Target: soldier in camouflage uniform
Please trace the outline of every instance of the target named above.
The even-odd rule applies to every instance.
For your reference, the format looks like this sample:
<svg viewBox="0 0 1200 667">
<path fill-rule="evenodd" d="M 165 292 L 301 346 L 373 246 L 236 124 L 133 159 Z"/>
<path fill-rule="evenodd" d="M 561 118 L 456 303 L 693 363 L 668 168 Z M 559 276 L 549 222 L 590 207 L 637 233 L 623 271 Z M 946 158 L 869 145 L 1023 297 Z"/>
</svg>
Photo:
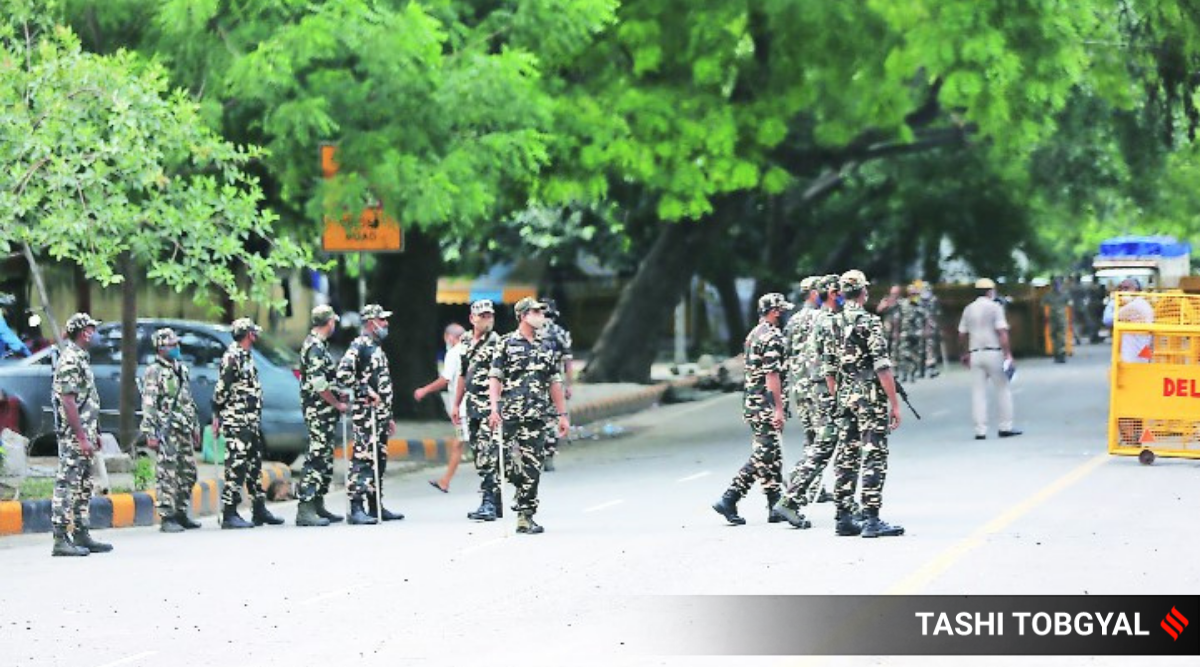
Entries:
<svg viewBox="0 0 1200 667">
<path fill-rule="evenodd" d="M 836 483 L 835 492 L 838 514 L 836 533 L 843 536 L 861 535 L 865 537 L 895 536 L 904 534 L 903 527 L 890 525 L 879 518 L 888 457 L 887 434 L 900 426 L 900 409 L 886 343 L 879 318 L 864 309 L 868 283 L 861 271 L 853 270 L 841 275 L 841 288 L 847 302 L 841 317 L 844 326 L 840 353 L 826 360 L 838 363 L 837 388 L 839 443 L 835 458 Z M 861 466 L 863 523 L 859 524 L 853 518 L 853 502 Z"/>
<path fill-rule="evenodd" d="M 877 304 L 876 312 L 881 319 L 885 338 L 888 342 L 889 358 L 898 359 L 898 347 L 901 328 L 901 315 L 902 289 L 900 285 L 893 285 L 890 289 L 888 295 Z"/>
<path fill-rule="evenodd" d="M 545 530 L 532 519 L 539 506 L 538 493 L 546 431 L 546 417 L 551 403 L 557 416 L 558 435 L 565 438 L 570 428 L 560 372 L 561 360 L 537 339 L 537 331 L 546 325 L 544 304 L 526 296 L 513 307 L 519 323 L 517 330 L 503 337 L 497 344 L 490 372 L 489 399 L 490 403 L 489 428 L 494 432 L 499 429 L 504 442 L 512 482 L 516 488 L 516 500 L 514 508 L 518 513 L 517 532 L 521 534 L 538 534 Z"/>
<path fill-rule="evenodd" d="M 924 344 L 923 339 L 926 315 L 919 302 L 919 286 L 909 285 L 907 289 L 907 298 L 900 303 L 900 334 L 897 348 L 899 357 L 899 374 L 902 382 L 913 382 L 923 371 L 923 361 Z"/>
<path fill-rule="evenodd" d="M 795 308 L 782 294 L 771 293 L 761 296 L 757 304 L 761 322 L 748 334 L 744 345 L 745 375 L 743 415 L 752 432 L 752 455 L 739 471 L 719 501 L 712 508 L 732 525 L 744 525 L 746 520 L 737 514 L 736 504 L 749 490 L 757 479 L 768 499 L 768 522 L 776 522 L 782 519 L 772 509 L 779 499 L 782 480 L 782 462 L 781 439 L 785 416 L 783 391 L 785 370 L 786 344 L 779 326 L 783 313 Z"/>
<path fill-rule="evenodd" d="M 559 371 L 562 376 L 564 396 L 568 402 L 571 397 L 573 351 L 571 333 L 560 324 L 561 315 L 553 299 L 545 299 L 547 321 L 544 327 L 538 330 L 537 336 L 550 351 L 561 360 Z M 552 405 L 551 410 L 547 415 L 547 432 L 543 465 L 543 472 L 551 472 L 555 471 L 554 458 L 557 453 L 558 440 L 556 420 Z"/>
<path fill-rule="evenodd" d="M 156 490 L 161 532 L 176 533 L 201 527 L 187 515 L 192 493 L 197 476 L 194 452 L 200 441 L 200 428 L 196 405 L 191 392 L 188 367 L 181 362 L 179 339 L 171 328 L 163 328 L 154 332 L 151 341 L 156 351 L 155 360 L 146 370 L 142 383 L 142 405 L 143 417 L 140 429 L 149 447 L 157 453 Z"/>
<path fill-rule="evenodd" d="M 89 505 L 92 494 L 91 457 L 99 451 L 99 396 L 91 368 L 88 350 L 99 322 L 84 313 L 76 313 L 65 323 L 66 340 L 53 370 L 52 393 L 59 454 L 59 466 L 52 499 L 53 556 L 86 556 L 90 553 L 108 552 L 114 549 L 111 545 L 95 541 L 90 535 Z"/>
<path fill-rule="evenodd" d="M 310 319 L 312 329 L 301 346 L 301 399 L 310 442 L 302 473 L 298 496 L 299 502 L 296 519 L 296 526 L 323 526 L 342 521 L 342 517 L 327 510 L 324 501 L 331 483 L 338 420 L 349 408 L 336 390 L 336 366 L 328 349 L 327 341 L 334 333 L 339 317 L 329 305 L 321 305 L 313 308 Z"/>
<path fill-rule="evenodd" d="M 351 455 L 348 492 L 351 502 L 351 513 L 348 522 L 353 525 L 375 524 L 380 517 L 383 521 L 402 520 L 405 515 L 387 510 L 381 503 L 382 489 L 376 487 L 376 476 L 382 484 L 387 463 L 387 441 L 394 433 L 393 407 L 394 391 L 387 358 L 380 344 L 388 335 L 388 319 L 393 314 L 376 304 L 368 304 L 362 309 L 363 333 L 354 340 L 338 365 L 337 383 L 352 390 L 353 451 Z M 364 512 L 364 498 L 371 514 Z"/>
<path fill-rule="evenodd" d="M 1070 305 L 1071 301 L 1070 295 L 1063 289 L 1062 278 L 1056 276 L 1053 280 L 1052 287 L 1042 298 L 1041 305 L 1048 309 L 1052 352 L 1056 363 L 1066 363 L 1066 349 L 1067 309 Z"/>
<path fill-rule="evenodd" d="M 776 513 L 796 528 L 810 528 L 811 523 L 800 510 L 812 502 L 827 502 L 833 498 L 820 484 L 821 477 L 837 445 L 837 430 L 835 424 L 835 400 L 836 368 L 830 361 L 830 355 L 838 346 L 842 331 L 839 305 L 840 285 L 838 276 L 830 274 L 819 279 L 818 287 L 824 298 L 822 308 L 815 317 L 813 329 L 805 348 L 804 378 L 808 387 L 815 433 L 814 442 L 805 451 L 793 470 L 788 484 L 775 508 Z"/>
<path fill-rule="evenodd" d="M 931 284 L 925 283 L 921 285 L 920 304 L 924 312 L 924 319 L 925 323 L 923 339 L 923 374 L 934 379 L 940 375 L 941 365 L 941 332 L 940 328 L 941 312 L 940 302 L 934 293 Z"/>
<path fill-rule="evenodd" d="M 254 343 L 262 330 L 248 318 L 239 318 L 230 325 L 233 340 L 222 357 L 212 399 L 214 435 L 218 433 L 225 438 L 227 452 L 225 461 L 221 527 L 225 529 L 243 529 L 265 524 L 279 525 L 284 522 L 266 509 L 266 496 L 261 484 L 262 461 L 264 445 L 261 430 L 262 404 L 262 388 L 251 352 Z M 243 486 L 252 498 L 252 523 L 246 522 L 237 512 Z"/>
<path fill-rule="evenodd" d="M 809 446 L 815 437 L 810 410 L 810 393 L 807 381 L 807 358 L 805 354 L 807 343 L 813 329 L 813 323 L 818 312 L 820 292 L 814 285 L 820 278 L 816 276 L 810 276 L 803 279 L 800 284 L 800 294 L 805 298 L 801 308 L 789 318 L 783 330 L 784 337 L 787 344 L 786 383 L 785 394 L 788 398 L 788 406 L 795 405 L 794 415 L 798 420 L 805 436 L 805 447 Z"/>
<path fill-rule="evenodd" d="M 499 485 L 498 452 L 486 420 L 490 412 L 490 373 L 495 352 L 501 339 L 494 329 L 494 303 L 485 299 L 472 303 L 470 319 L 473 331 L 460 342 L 466 347 L 462 355 L 461 378 L 457 385 L 451 415 L 452 422 L 458 427 L 465 415 L 467 422 L 467 431 L 474 458 L 474 464 L 480 479 L 481 502 L 479 508 L 467 514 L 471 520 L 492 521 L 503 516 Z M 466 415 L 460 414 L 459 408 L 466 397 Z"/>
</svg>

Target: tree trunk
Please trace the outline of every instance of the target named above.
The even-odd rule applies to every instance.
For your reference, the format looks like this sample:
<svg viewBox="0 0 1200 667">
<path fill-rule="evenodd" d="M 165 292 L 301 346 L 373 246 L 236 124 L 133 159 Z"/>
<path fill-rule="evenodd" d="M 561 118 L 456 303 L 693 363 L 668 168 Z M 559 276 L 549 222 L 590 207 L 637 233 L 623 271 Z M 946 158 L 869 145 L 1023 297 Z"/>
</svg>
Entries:
<svg viewBox="0 0 1200 667">
<path fill-rule="evenodd" d="M 672 318 L 674 307 L 684 295 L 687 286 L 697 267 L 697 261 L 706 242 L 716 231 L 718 220 L 710 218 L 697 222 L 661 223 L 658 237 L 639 267 L 633 279 L 623 289 L 615 309 L 600 335 L 583 375 L 586 382 L 649 382 L 650 368 L 657 354 L 659 340 Z"/>
<path fill-rule="evenodd" d="M 135 452 L 135 444 L 138 434 L 136 413 L 139 403 L 138 389 L 136 383 L 138 363 L 137 356 L 137 306 L 138 268 L 129 251 L 123 253 L 121 261 L 124 280 L 122 286 L 121 331 L 122 330 L 120 355 L 121 361 L 119 415 L 119 430 L 120 441 L 132 456 Z"/>
<path fill-rule="evenodd" d="M 42 271 L 33 254 L 29 245 L 25 242 L 22 246 L 22 251 L 29 267 L 39 299 L 42 313 L 50 330 L 50 335 L 46 336 L 47 339 L 57 341 L 61 346 L 63 333 L 55 316 L 51 309 Z"/>
<path fill-rule="evenodd" d="M 442 343 L 439 328 L 436 299 L 438 278 L 442 264 L 438 238 L 418 230 L 405 229 L 405 249 L 403 253 L 379 255 L 376 273 L 370 278 L 367 303 L 378 303 L 394 313 L 390 319 L 389 335 L 383 344 L 389 363 L 395 390 L 394 413 L 399 419 L 448 419 L 440 397 L 430 397 L 418 404 L 413 398 L 413 390 L 437 378 L 437 356 Z"/>
<path fill-rule="evenodd" d="M 718 293 L 729 334 L 729 338 L 726 345 L 728 354 L 732 356 L 742 352 L 742 337 L 747 331 L 746 321 L 743 316 L 734 278 L 732 275 L 721 275 L 713 283 Z"/>
</svg>

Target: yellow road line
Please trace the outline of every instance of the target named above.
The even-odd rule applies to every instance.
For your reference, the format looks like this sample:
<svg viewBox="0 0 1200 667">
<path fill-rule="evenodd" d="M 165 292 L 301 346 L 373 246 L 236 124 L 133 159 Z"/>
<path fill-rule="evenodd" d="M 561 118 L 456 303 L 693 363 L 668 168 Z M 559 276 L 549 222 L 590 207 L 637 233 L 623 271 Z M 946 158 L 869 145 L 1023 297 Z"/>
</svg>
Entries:
<svg viewBox="0 0 1200 667">
<path fill-rule="evenodd" d="M 885 592 L 890 595 L 914 595 L 954 565 L 968 553 L 983 544 L 986 538 L 1003 530 L 1029 512 L 1080 480 L 1112 458 L 1107 452 L 1089 460 L 1060 477 L 1029 497 L 997 516 L 965 538 L 950 547 Z"/>
</svg>

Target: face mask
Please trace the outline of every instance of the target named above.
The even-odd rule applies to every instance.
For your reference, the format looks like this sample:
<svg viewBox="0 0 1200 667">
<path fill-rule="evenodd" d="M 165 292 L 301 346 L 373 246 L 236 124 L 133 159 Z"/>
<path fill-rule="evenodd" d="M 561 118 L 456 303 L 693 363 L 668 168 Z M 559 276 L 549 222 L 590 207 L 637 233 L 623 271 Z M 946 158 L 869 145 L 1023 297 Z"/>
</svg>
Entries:
<svg viewBox="0 0 1200 667">
<path fill-rule="evenodd" d="M 540 329 L 546 325 L 546 318 L 544 314 L 530 314 L 525 321 L 534 329 Z"/>
<path fill-rule="evenodd" d="M 177 346 L 168 349 L 167 356 L 169 359 L 177 361 L 181 359 L 181 349 Z"/>
<path fill-rule="evenodd" d="M 384 326 L 377 329 L 375 333 L 377 340 L 382 341 L 387 338 L 389 332 L 388 327 Z"/>
</svg>

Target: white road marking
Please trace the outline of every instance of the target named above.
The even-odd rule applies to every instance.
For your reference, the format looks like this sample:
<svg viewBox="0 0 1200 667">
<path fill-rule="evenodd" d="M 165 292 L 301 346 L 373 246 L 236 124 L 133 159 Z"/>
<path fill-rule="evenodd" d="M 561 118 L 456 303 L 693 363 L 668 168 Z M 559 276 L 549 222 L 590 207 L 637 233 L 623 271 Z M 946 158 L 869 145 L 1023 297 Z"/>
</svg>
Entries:
<svg viewBox="0 0 1200 667">
<path fill-rule="evenodd" d="M 677 483 L 683 483 L 703 478 L 711 475 L 711 471 L 705 471 L 698 473 L 676 480 Z"/>
<path fill-rule="evenodd" d="M 504 537 L 491 539 L 465 548 L 460 551 L 460 555 L 464 555 L 503 543 L 507 537 L 507 531 Z"/>
<path fill-rule="evenodd" d="M 584 513 L 588 513 L 600 511 L 612 507 L 622 504 L 624 502 L 621 498 L 616 500 L 609 501 L 584 510 Z"/>
<path fill-rule="evenodd" d="M 157 651 L 147 651 L 101 665 L 100 667 L 113 667 L 130 663 L 157 654 Z"/>
</svg>

